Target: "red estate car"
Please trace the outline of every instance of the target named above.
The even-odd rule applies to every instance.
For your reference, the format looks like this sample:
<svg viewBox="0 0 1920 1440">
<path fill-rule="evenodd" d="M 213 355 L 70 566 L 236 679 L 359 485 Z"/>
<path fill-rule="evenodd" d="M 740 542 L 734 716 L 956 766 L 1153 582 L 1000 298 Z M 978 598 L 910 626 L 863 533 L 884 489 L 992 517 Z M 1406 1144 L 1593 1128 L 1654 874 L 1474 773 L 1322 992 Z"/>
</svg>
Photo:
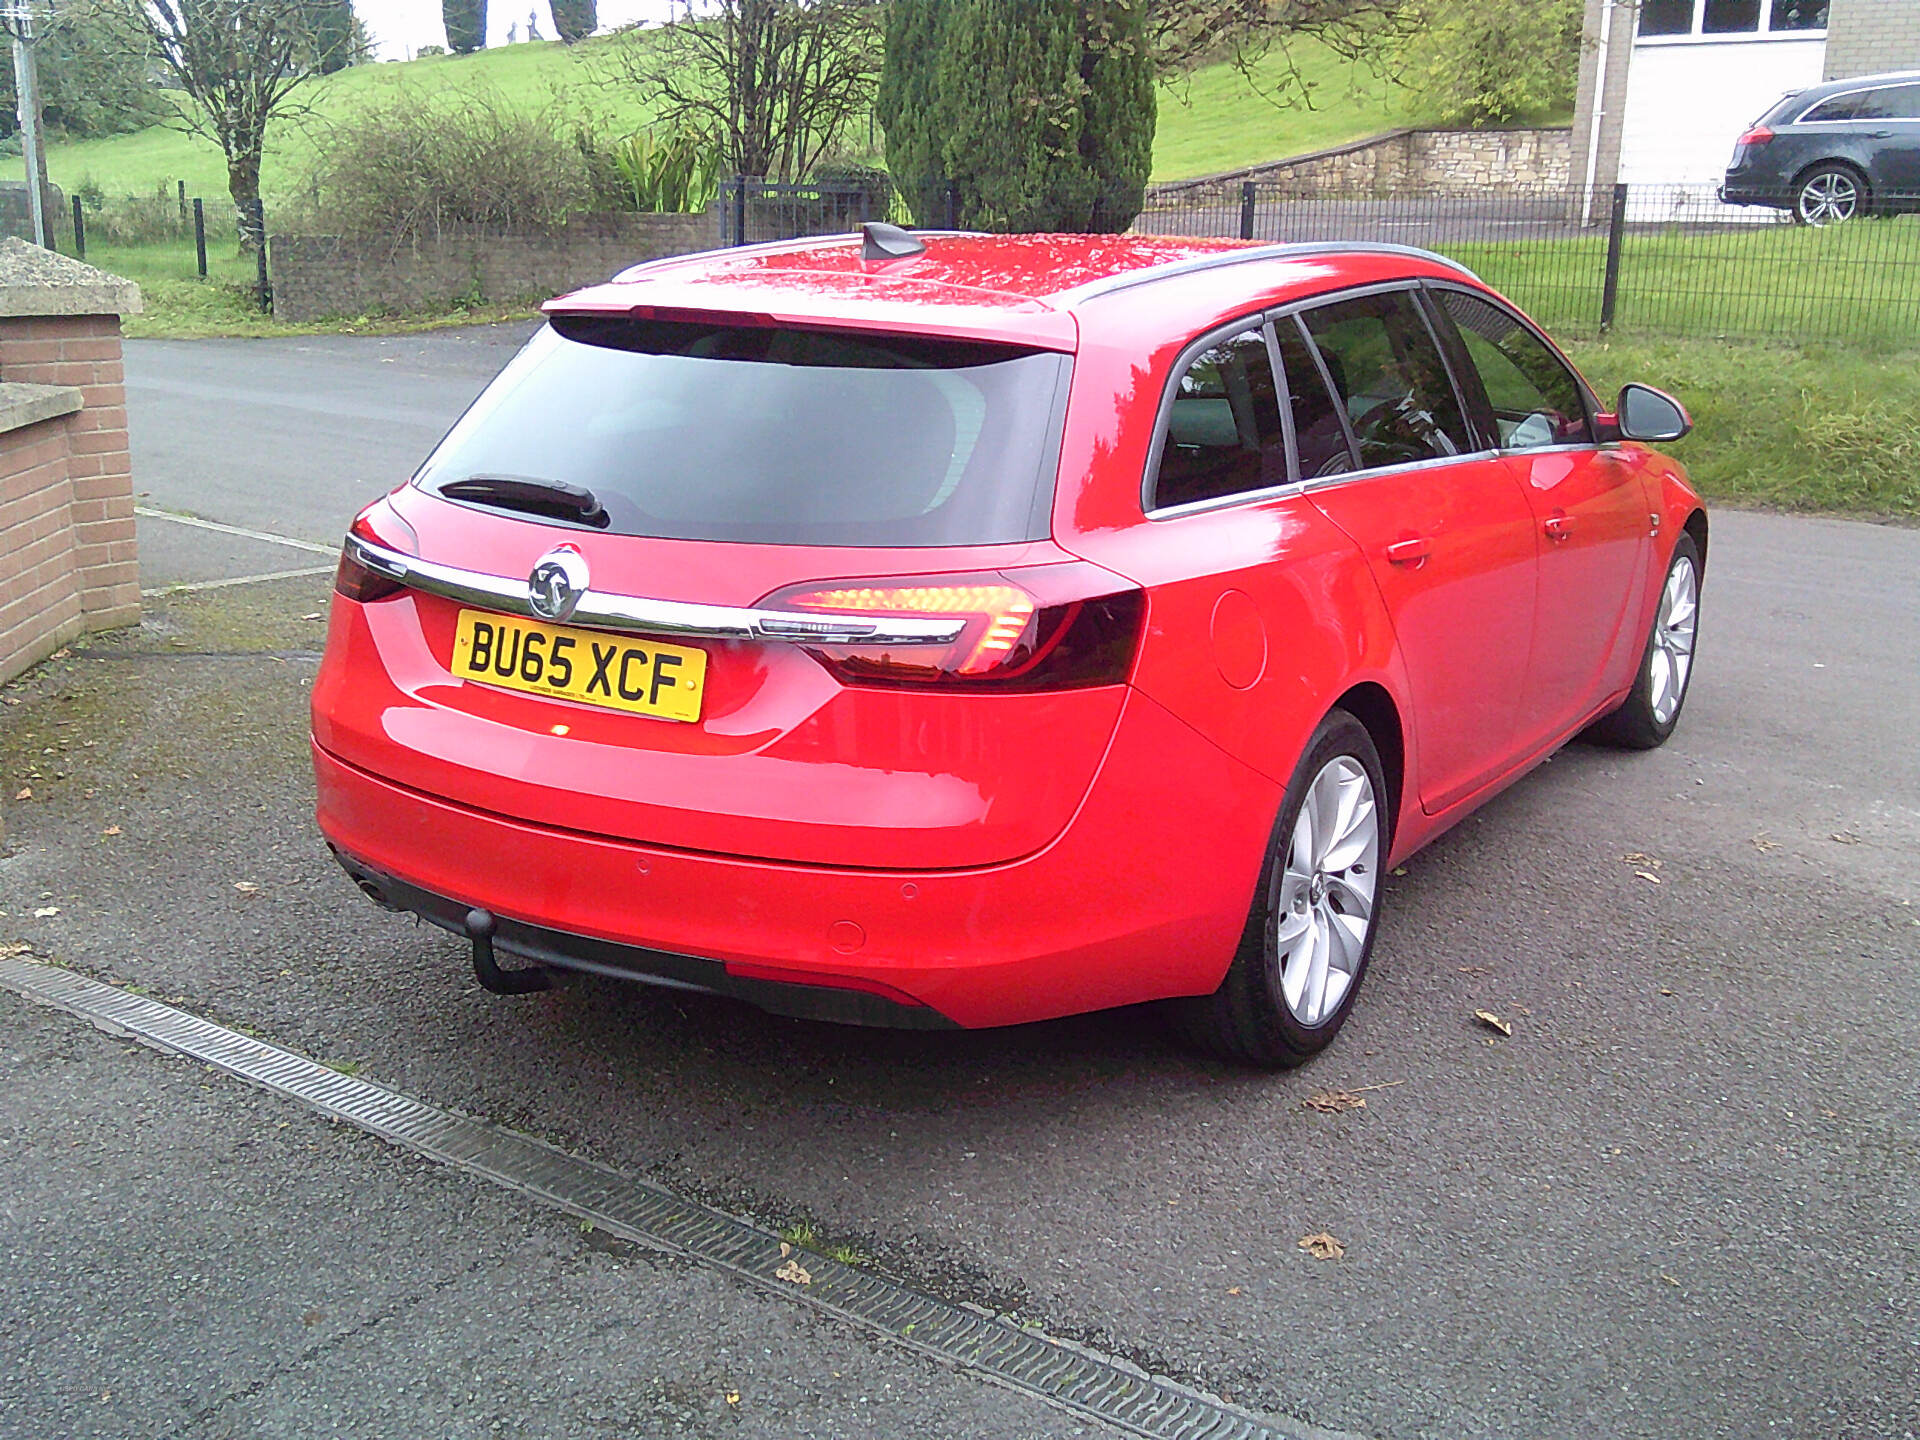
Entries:
<svg viewBox="0 0 1920 1440">
<path fill-rule="evenodd" d="M 1674 729 L 1691 669 L 1708 521 L 1680 466 L 1645 445 L 1685 434 L 1685 413 L 1660 392 L 1630 385 L 1610 413 L 1538 328 L 1461 267 L 1428 253 L 1380 245 L 1243 245 L 1159 237 L 924 235 L 874 225 L 857 235 L 652 262 L 547 305 L 547 325 L 481 396 L 411 480 L 358 516 L 346 540 L 312 715 L 320 826 L 345 867 L 371 897 L 467 937 L 482 982 L 512 993 L 580 969 L 738 997 L 783 1014 L 906 1026 L 997 1026 L 1158 999 L 1207 1048 L 1255 1064 L 1296 1064 L 1329 1042 L 1351 1008 L 1376 934 L 1383 873 L 1583 730 L 1647 748 Z"/>
</svg>

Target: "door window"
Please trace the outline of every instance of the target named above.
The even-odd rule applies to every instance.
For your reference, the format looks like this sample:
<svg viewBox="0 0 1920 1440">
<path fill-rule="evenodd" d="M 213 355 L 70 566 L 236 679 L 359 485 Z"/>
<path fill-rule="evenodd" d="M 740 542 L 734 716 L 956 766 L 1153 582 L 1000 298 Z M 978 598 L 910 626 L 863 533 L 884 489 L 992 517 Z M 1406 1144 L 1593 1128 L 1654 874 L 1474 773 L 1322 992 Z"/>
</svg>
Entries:
<svg viewBox="0 0 1920 1440">
<path fill-rule="evenodd" d="M 1215 499 L 1281 485 L 1288 481 L 1284 441 L 1275 383 L 1262 328 L 1252 328 L 1212 345 L 1189 365 L 1172 400 L 1152 495 L 1151 508 L 1164 508 Z"/>
<path fill-rule="evenodd" d="M 1445 289 L 1435 292 L 1441 309 L 1454 323 L 1483 386 L 1503 450 L 1517 450 L 1594 443 L 1583 396 L 1575 376 L 1535 334 L 1507 311 L 1478 297 L 1457 290 Z"/>
<path fill-rule="evenodd" d="M 1471 451 L 1469 431 L 1436 342 L 1411 292 L 1396 291 L 1360 297 L 1308 310 L 1301 317 L 1322 358 L 1349 421 L 1363 469 L 1441 459 Z"/>
</svg>

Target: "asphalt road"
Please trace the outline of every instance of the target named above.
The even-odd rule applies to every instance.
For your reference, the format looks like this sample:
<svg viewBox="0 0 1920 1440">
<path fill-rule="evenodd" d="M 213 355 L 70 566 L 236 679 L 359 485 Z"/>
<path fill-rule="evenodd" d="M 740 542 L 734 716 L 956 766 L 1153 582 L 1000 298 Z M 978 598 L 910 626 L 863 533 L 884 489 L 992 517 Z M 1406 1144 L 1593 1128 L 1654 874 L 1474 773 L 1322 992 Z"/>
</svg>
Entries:
<svg viewBox="0 0 1920 1440">
<path fill-rule="evenodd" d="M 1360 1007 L 1335 1050 L 1295 1075 L 1249 1075 L 1183 1054 L 1144 1011 L 961 1036 L 876 1033 L 786 1022 L 728 1005 L 598 981 L 522 1001 L 485 996 L 448 939 L 372 909 L 336 873 L 309 826 L 303 710 L 326 585 L 323 576 L 158 599 L 143 633 L 43 668 L 0 716 L 0 784 L 36 794 L 8 811 L 10 853 L 0 864 L 0 929 L 93 974 L 109 973 L 431 1100 L 495 1119 L 776 1224 L 799 1218 L 913 1282 L 1025 1315 L 1257 1407 L 1373 1437 L 1920 1435 L 1919 919 L 1912 856 L 1920 851 L 1920 532 L 1731 512 L 1715 515 L 1696 686 L 1675 741 L 1647 756 L 1574 746 L 1413 861 L 1388 889 L 1383 931 Z M 256 528 L 328 539 L 471 389 L 490 338 L 371 342 L 420 347 L 356 388 L 324 416 L 334 376 L 363 375 L 352 342 L 261 342 L 193 352 L 209 408 L 145 384 L 180 347 L 132 347 L 137 474 L 156 502 Z M 273 1175 L 256 1215 L 299 1237 L 298 1211 L 356 1161 L 327 1148 L 299 1157 L 241 1151 L 222 1176 Z M 37 1251 L 16 1251 L 5 1294 L 67 1296 Z M 1366 1109 L 1322 1115 L 1302 1103 L 1317 1090 L 1368 1087 Z M 108 1090 L 164 1063 L 137 1055 L 93 1059 Z M 280 429 L 304 412 L 334 448 L 316 462 Z M 518 1261 L 469 1229 L 444 1238 L 512 1274 Z M 1346 1243 L 1345 1259 L 1313 1260 L 1296 1242 L 1324 1228 Z M 277 1103 L 241 1092 L 209 1102 L 263 1118 Z M 605 1293 L 577 1303 L 615 1328 L 625 1315 Z M 350 404 L 419 415 L 362 427 Z M 1510 1040 L 1473 1021 L 1481 1007 L 1512 1020 Z M 211 1178 L 184 1173 L 188 1196 L 225 1195 Z M 191 439 L 226 429 L 239 436 L 192 456 Z M 720 1326 L 728 1307 L 716 1301 L 689 1323 Z"/>
</svg>

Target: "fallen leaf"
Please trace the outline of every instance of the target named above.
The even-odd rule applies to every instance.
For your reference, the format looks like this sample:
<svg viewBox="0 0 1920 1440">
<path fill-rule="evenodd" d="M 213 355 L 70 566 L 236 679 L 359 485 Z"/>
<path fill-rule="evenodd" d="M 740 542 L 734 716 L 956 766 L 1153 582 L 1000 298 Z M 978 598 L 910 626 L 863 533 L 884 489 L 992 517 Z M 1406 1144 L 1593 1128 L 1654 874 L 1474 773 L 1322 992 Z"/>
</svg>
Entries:
<svg viewBox="0 0 1920 1440">
<path fill-rule="evenodd" d="M 1323 1113 L 1340 1113 L 1365 1107 L 1367 1102 L 1361 1095 L 1346 1091 L 1322 1091 L 1309 1096 L 1302 1102 L 1304 1107 Z"/>
<path fill-rule="evenodd" d="M 1663 1272 L 1658 1277 L 1663 1281 L 1673 1286 L 1679 1286 L 1681 1282 L 1676 1278 Z"/>
<path fill-rule="evenodd" d="M 1511 1024 L 1503 1020 L 1492 1012 L 1483 1009 L 1474 1011 L 1474 1017 L 1488 1027 L 1496 1030 L 1504 1036 L 1511 1036 L 1513 1032 Z"/>
<path fill-rule="evenodd" d="M 71 653 L 70 649 L 62 648 L 53 653 L 51 659 L 58 660 L 70 658 Z"/>
<path fill-rule="evenodd" d="M 1625 863 L 1643 866 L 1656 870 L 1663 868 L 1663 861 L 1640 852 L 1632 852 L 1622 857 Z"/>
<path fill-rule="evenodd" d="M 1658 992 L 1663 996 L 1671 996 L 1676 993 L 1671 989 L 1662 987 Z"/>
<path fill-rule="evenodd" d="M 30 787 L 22 787 L 14 796 L 15 801 L 26 801 L 32 799 L 33 792 Z"/>
<path fill-rule="evenodd" d="M 730 1405 L 738 1405 L 740 1401 L 740 1394 L 736 1391 L 729 1391 L 726 1395 L 726 1403 Z"/>
<path fill-rule="evenodd" d="M 1407 867 L 1406 866 L 1395 867 L 1389 872 L 1395 876 L 1404 876 L 1409 873 Z"/>
<path fill-rule="evenodd" d="M 1316 1259 L 1336 1259 L 1344 1257 L 1345 1248 L 1344 1244 L 1325 1230 L 1303 1237 L 1297 1242 L 1298 1247 L 1306 1251 Z"/>
<path fill-rule="evenodd" d="M 793 1248 L 791 1244 L 783 1241 L 780 1246 L 780 1253 L 782 1258 L 785 1259 L 791 1256 L 793 1252 Z"/>
<path fill-rule="evenodd" d="M 233 883 L 233 888 L 243 895 L 252 895 L 258 892 L 260 887 L 257 883 L 249 881 L 241 881 Z"/>
<path fill-rule="evenodd" d="M 1750 837 L 1750 843 L 1761 853 L 1766 853 L 1779 848 L 1779 843 L 1773 840 L 1767 831 L 1763 830 Z"/>
<path fill-rule="evenodd" d="M 29 944 L 22 942 L 0 942 L 0 959 L 8 959 L 31 953 L 32 948 Z"/>
<path fill-rule="evenodd" d="M 1834 842 L 1846 845 L 1855 845 L 1860 843 L 1858 835 L 1850 831 L 1833 832 L 1830 837 Z"/>
<path fill-rule="evenodd" d="M 1236 1286 L 1228 1288 L 1226 1292 L 1229 1296 L 1240 1296 L 1243 1292 L 1242 1287 Z"/>
<path fill-rule="evenodd" d="M 809 1272 L 800 1265 L 797 1260 L 790 1260 L 776 1270 L 776 1277 L 796 1284 L 809 1285 L 812 1277 Z"/>
<path fill-rule="evenodd" d="M 117 825 L 110 825 L 101 832 L 104 837 L 115 837 L 120 836 L 123 832 L 121 827 Z"/>
<path fill-rule="evenodd" d="M 46 906 L 33 909 L 32 916 L 37 919 L 51 918 L 57 916 L 61 913 L 59 907 Z"/>
<path fill-rule="evenodd" d="M 1643 870 L 1639 870 L 1635 872 L 1637 877 L 1657 885 L 1662 883 L 1659 877 L 1649 871 Z"/>
</svg>

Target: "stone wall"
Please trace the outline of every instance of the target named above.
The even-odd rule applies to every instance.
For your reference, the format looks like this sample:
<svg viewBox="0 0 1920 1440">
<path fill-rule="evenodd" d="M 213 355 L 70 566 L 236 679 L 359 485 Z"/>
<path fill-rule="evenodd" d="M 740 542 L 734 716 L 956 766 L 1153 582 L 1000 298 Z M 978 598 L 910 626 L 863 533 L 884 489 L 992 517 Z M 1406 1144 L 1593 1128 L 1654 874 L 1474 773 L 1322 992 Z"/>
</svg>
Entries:
<svg viewBox="0 0 1920 1440">
<path fill-rule="evenodd" d="M 137 287 L 12 238 L 0 242 L 0 682 L 10 678 L 80 633 L 135 623 L 140 612 L 119 315 L 140 309 Z"/>
<path fill-rule="evenodd" d="M 1311 194 L 1458 194 L 1493 189 L 1566 189 L 1571 183 L 1571 133 L 1564 129 L 1523 129 L 1515 130 L 1400 130 L 1291 159 L 1151 187 L 1149 201 L 1235 202 L 1245 181 Z"/>
<path fill-rule="evenodd" d="M 508 233 L 469 231 L 403 247 L 314 236 L 273 236 L 270 247 L 275 319 L 298 323 L 331 317 L 441 310 L 462 302 L 501 304 L 536 302 L 607 278 L 633 263 L 712 248 L 718 241 L 712 214 L 614 214 L 580 217 L 552 232 Z"/>
<path fill-rule="evenodd" d="M 1824 74 L 1827 79 L 1840 79 L 1885 72 L 1920 69 L 1920 4 L 1913 0 L 1831 0 Z"/>
</svg>

